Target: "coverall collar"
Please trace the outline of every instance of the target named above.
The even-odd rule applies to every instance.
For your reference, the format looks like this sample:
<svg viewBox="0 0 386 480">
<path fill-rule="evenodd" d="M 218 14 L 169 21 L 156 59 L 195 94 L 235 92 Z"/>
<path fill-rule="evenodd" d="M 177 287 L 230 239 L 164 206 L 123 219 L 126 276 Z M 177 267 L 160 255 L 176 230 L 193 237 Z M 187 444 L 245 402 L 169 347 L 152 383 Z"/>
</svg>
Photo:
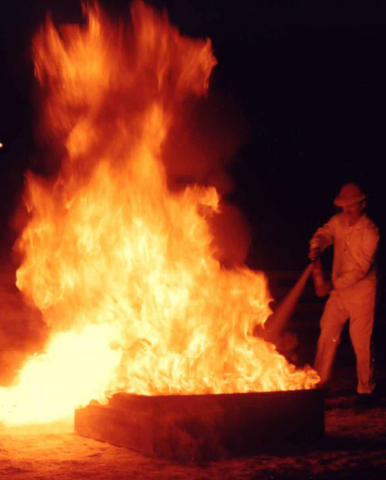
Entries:
<svg viewBox="0 0 386 480">
<path fill-rule="evenodd" d="M 346 220 L 348 229 L 355 230 L 361 228 L 364 224 L 366 220 L 367 217 L 365 213 L 363 213 L 356 223 L 352 225 L 349 225 L 348 219 Z"/>
</svg>

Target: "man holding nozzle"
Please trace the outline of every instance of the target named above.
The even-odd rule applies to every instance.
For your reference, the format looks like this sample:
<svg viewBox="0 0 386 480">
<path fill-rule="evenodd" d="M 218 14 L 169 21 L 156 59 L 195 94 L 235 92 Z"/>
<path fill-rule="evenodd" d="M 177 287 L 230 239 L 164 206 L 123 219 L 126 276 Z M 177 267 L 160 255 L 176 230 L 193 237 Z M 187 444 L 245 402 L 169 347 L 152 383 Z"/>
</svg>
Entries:
<svg viewBox="0 0 386 480">
<path fill-rule="evenodd" d="M 320 376 L 322 386 L 328 381 L 344 324 L 350 318 L 349 331 L 357 362 L 357 403 L 366 405 L 371 402 L 375 384 L 373 376 L 373 360 L 371 352 L 371 337 L 373 328 L 377 280 L 374 264 L 379 238 L 378 229 L 365 213 L 366 196 L 357 184 L 349 183 L 343 186 L 334 201 L 335 206 L 340 207 L 342 211 L 333 216 L 328 222 L 318 229 L 311 239 L 309 257 L 313 261 L 317 260 L 324 250 L 332 244 L 334 248 L 332 280 L 324 285 L 325 293 L 329 294 L 320 323 L 321 330 L 318 342 L 314 367 Z"/>
</svg>

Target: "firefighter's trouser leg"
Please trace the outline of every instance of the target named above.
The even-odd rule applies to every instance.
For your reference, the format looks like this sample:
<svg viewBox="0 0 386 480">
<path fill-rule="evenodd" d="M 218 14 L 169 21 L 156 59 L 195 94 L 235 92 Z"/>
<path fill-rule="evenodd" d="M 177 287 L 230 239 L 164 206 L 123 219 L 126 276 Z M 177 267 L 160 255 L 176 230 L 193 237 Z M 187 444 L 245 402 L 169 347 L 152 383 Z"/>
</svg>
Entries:
<svg viewBox="0 0 386 480">
<path fill-rule="evenodd" d="M 365 297 L 351 299 L 350 304 L 350 336 L 356 356 L 357 364 L 357 375 L 358 377 L 357 392 L 361 394 L 366 393 L 371 393 L 375 386 L 373 375 L 373 359 L 371 349 L 371 338 L 374 320 L 375 295 L 375 291 L 369 294 Z"/>
<path fill-rule="evenodd" d="M 333 363 L 338 345 L 339 345 L 341 333 L 345 323 L 348 320 L 349 314 L 345 307 L 341 298 L 336 292 L 333 292 L 327 302 L 320 322 L 321 332 L 318 340 L 316 357 L 315 360 L 314 367 L 321 379 L 321 383 L 324 384 L 330 377 Z"/>
</svg>

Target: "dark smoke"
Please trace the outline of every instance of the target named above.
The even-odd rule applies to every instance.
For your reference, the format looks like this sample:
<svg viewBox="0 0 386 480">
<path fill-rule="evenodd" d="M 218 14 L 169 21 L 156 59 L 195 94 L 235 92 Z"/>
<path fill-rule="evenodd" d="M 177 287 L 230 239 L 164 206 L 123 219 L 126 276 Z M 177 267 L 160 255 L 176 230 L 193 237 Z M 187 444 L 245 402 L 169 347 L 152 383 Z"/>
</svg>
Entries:
<svg viewBox="0 0 386 480">
<path fill-rule="evenodd" d="M 234 182 L 228 171 L 234 157 L 247 138 L 248 134 L 248 129 L 237 106 L 227 97 L 223 93 L 209 90 L 209 96 L 202 99 L 191 98 L 183 105 L 175 119 L 165 144 L 163 158 L 167 173 L 169 189 L 173 191 L 178 190 L 195 183 L 208 186 L 214 186 L 221 195 L 221 210 L 219 214 L 211 217 L 210 222 L 215 239 L 215 245 L 218 252 L 218 258 L 224 266 L 231 267 L 245 263 L 251 240 L 251 231 L 245 216 L 229 199 L 235 188 Z"/>
</svg>

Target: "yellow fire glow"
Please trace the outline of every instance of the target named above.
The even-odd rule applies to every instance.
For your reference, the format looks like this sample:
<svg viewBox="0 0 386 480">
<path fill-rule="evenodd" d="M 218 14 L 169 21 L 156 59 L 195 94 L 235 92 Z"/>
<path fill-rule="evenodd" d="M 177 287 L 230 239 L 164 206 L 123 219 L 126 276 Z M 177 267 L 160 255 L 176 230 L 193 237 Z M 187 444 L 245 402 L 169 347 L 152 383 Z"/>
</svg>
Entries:
<svg viewBox="0 0 386 480">
<path fill-rule="evenodd" d="M 177 112 L 182 112 L 186 98 L 207 95 L 210 74 L 216 62 L 209 40 L 195 40 L 182 36 L 169 22 L 165 14 L 159 14 L 139 1 L 131 6 L 132 26 L 125 28 L 112 26 L 95 6 L 88 8 L 86 26 L 62 26 L 60 32 L 48 21 L 34 40 L 33 47 L 36 77 L 46 93 L 45 114 L 47 130 L 65 145 L 67 154 L 55 179 L 44 179 L 29 172 L 25 194 L 30 219 L 17 244 L 25 259 L 17 273 L 17 286 L 42 312 L 52 334 L 45 353 L 29 359 L 21 371 L 18 386 L 0 390 L 2 420 L 11 423 L 50 421 L 70 414 L 76 406 L 86 404 L 92 399 L 104 401 L 109 394 L 120 391 L 149 395 L 222 393 L 312 388 L 319 378 L 312 369 L 297 370 L 278 353 L 273 345 L 251 335 L 255 323 L 263 325 L 270 313 L 270 296 L 265 275 L 246 268 L 224 269 L 218 261 L 208 219 L 220 210 L 219 195 L 214 187 L 192 185 L 177 193 L 169 191 L 163 160 L 163 147 Z"/>
</svg>

